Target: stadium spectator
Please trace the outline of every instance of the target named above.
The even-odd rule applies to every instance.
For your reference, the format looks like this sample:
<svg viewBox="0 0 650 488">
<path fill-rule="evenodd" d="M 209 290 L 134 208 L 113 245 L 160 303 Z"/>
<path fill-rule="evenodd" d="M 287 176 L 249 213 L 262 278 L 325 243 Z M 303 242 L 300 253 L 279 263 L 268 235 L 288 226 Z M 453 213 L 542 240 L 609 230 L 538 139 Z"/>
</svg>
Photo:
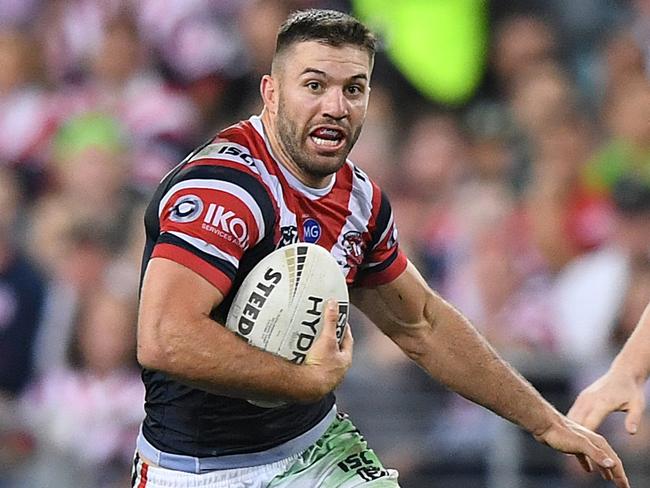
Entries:
<svg viewBox="0 0 650 488">
<path fill-rule="evenodd" d="M 0 256 L 0 447 L 0 486 L 13 469 L 23 461 L 30 451 L 31 445 L 30 439 L 17 430 L 17 399 L 32 379 L 34 371 L 34 356 L 36 337 L 44 317 L 46 280 L 42 272 L 21 248 L 18 229 L 21 201 L 19 181 L 12 171 L 5 167 L 0 167 Z"/>
<path fill-rule="evenodd" d="M 114 488 L 128 484 L 128 473 L 137 431 L 143 416 L 142 404 L 144 393 L 134 359 L 135 337 L 135 307 L 134 296 L 125 297 L 103 286 L 86 295 L 73 328 L 74 338 L 69 344 L 67 363 L 63 368 L 51 367 L 36 380 L 22 398 L 22 424 L 35 441 L 35 457 L 24 471 L 23 486 L 95 486 L 105 488 Z"/>
</svg>

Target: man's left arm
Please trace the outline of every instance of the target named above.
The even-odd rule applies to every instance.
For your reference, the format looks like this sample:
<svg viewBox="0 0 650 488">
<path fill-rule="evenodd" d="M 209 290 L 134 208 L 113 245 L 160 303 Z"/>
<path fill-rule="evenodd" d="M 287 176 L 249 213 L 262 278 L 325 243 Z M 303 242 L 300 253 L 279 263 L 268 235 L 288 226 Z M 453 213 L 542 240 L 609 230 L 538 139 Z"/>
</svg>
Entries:
<svg viewBox="0 0 650 488">
<path fill-rule="evenodd" d="M 409 262 L 404 272 L 390 283 L 369 288 L 354 288 L 351 295 L 352 302 L 362 311 L 413 360 L 436 380 L 464 397 L 489 409 L 533 434 L 536 440 L 560 451 L 576 455 L 585 469 L 591 472 L 590 459 L 596 462 L 604 478 L 613 480 L 619 488 L 629 487 L 621 461 L 603 437 L 588 430 L 566 418 L 544 399 L 528 382 L 503 360 L 461 313 L 431 290 L 414 266 Z"/>
</svg>

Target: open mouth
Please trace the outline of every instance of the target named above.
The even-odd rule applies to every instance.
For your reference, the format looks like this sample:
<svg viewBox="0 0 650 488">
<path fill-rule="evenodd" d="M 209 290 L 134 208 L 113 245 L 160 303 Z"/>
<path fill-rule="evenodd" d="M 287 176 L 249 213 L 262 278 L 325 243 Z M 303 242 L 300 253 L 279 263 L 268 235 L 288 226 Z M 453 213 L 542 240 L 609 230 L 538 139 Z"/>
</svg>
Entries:
<svg viewBox="0 0 650 488">
<path fill-rule="evenodd" d="M 310 137 L 318 147 L 335 149 L 340 147 L 343 143 L 345 139 L 345 132 L 339 129 L 331 127 L 319 127 L 310 132 Z"/>
</svg>

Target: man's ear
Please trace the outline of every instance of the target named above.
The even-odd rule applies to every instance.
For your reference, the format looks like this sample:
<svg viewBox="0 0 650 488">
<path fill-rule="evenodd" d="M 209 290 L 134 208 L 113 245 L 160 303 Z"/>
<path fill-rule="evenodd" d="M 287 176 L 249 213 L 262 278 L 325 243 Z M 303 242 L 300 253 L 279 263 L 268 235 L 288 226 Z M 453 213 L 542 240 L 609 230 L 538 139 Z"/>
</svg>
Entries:
<svg viewBox="0 0 650 488">
<path fill-rule="evenodd" d="M 278 100 L 277 84 L 273 76 L 267 74 L 262 77 L 260 84 L 260 93 L 266 109 L 273 114 L 277 114 Z"/>
</svg>

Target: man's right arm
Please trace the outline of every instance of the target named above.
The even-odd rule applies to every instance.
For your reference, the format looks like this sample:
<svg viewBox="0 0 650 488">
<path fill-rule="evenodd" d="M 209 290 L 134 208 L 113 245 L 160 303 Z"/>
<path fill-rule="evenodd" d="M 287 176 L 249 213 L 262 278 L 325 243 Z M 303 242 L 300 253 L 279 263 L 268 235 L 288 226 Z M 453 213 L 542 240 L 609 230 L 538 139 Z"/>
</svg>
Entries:
<svg viewBox="0 0 650 488">
<path fill-rule="evenodd" d="M 336 309 L 326 309 L 326 324 L 321 336 L 312 349 L 305 364 L 298 365 L 249 345 L 229 330 L 209 317 L 210 311 L 223 300 L 222 292 L 189 268 L 165 258 L 153 258 L 149 262 L 142 286 L 138 323 L 138 360 L 143 367 L 164 372 L 179 381 L 215 394 L 257 400 L 282 400 L 292 402 L 315 402 L 334 389 L 342 379 L 351 362 L 352 340 L 349 331 L 340 348 L 336 339 Z"/>
</svg>

